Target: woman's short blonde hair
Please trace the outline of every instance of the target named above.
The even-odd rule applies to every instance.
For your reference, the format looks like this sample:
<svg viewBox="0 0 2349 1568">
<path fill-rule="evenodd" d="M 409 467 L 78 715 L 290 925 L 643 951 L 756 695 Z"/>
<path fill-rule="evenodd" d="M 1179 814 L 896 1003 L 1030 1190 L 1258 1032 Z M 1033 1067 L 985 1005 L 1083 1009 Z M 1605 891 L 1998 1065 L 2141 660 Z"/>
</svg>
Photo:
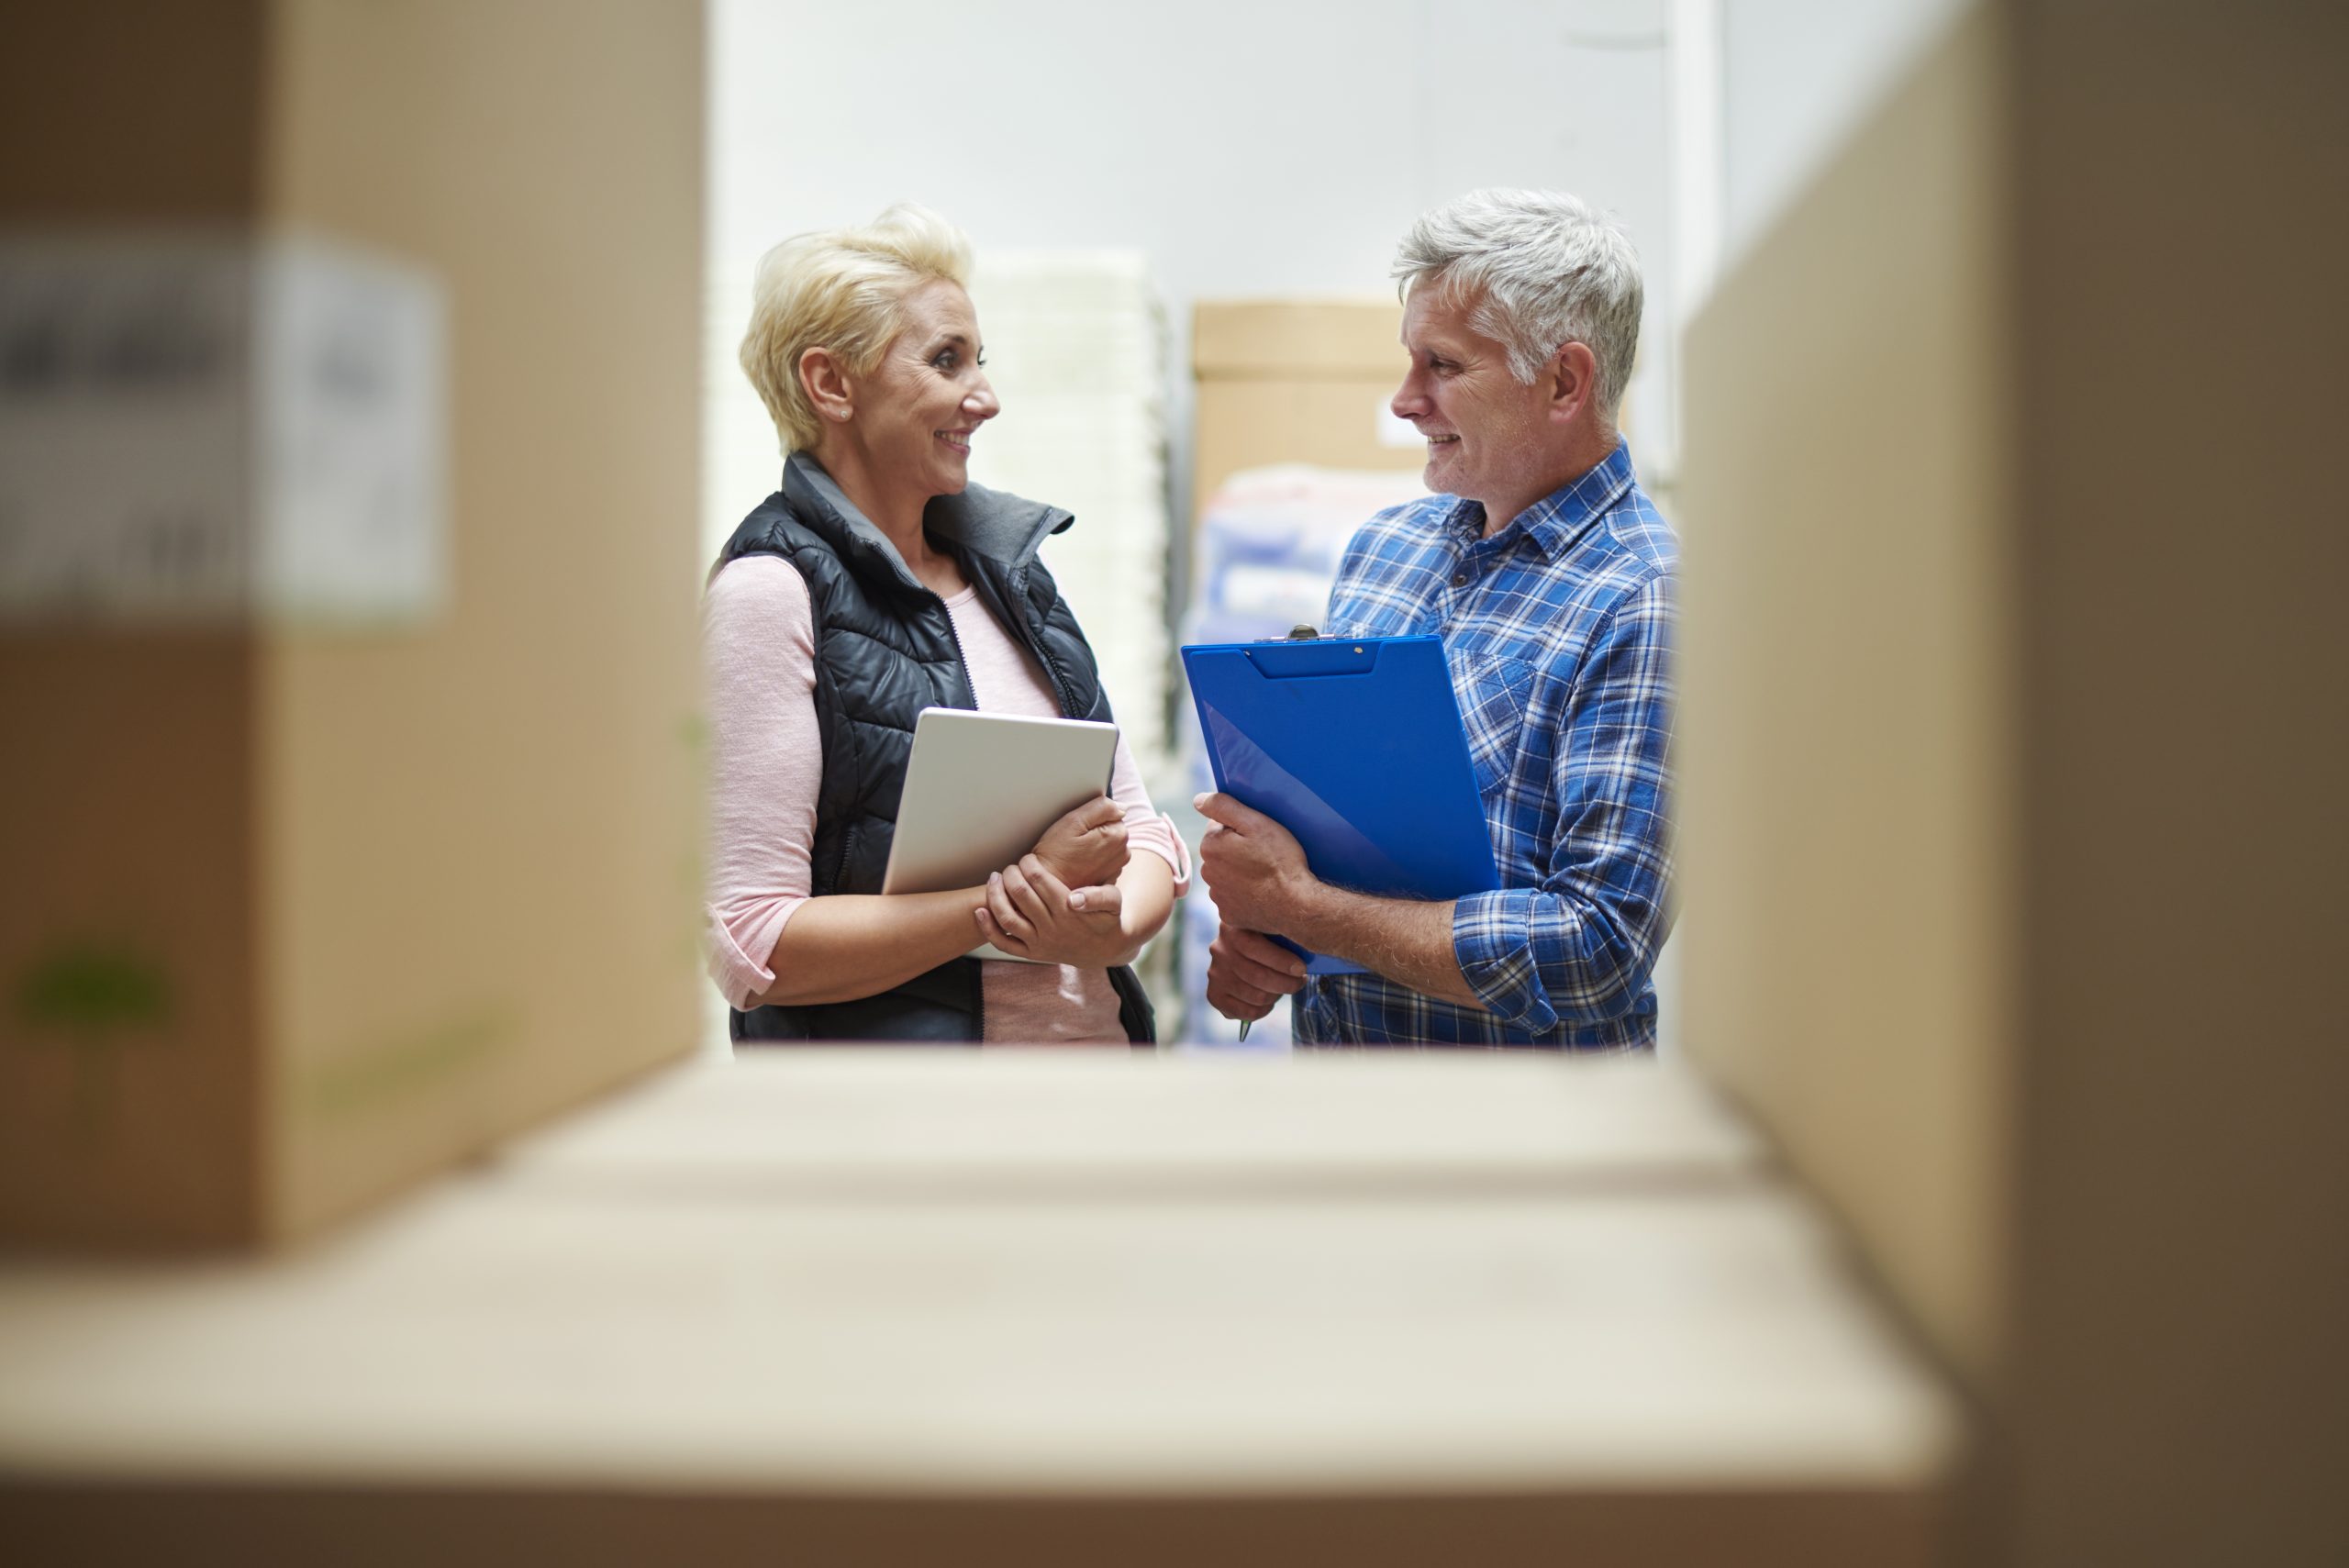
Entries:
<svg viewBox="0 0 2349 1568">
<path fill-rule="evenodd" d="M 885 210 L 870 225 L 794 236 L 769 250 L 756 270 L 751 322 L 740 350 L 740 363 L 770 411 L 786 454 L 816 446 L 821 425 L 797 373 L 801 357 L 811 347 L 828 348 L 852 376 L 870 373 L 902 327 L 904 298 L 925 283 L 942 279 L 966 287 L 972 258 L 966 236 L 944 217 L 919 206 L 902 202 Z"/>
</svg>

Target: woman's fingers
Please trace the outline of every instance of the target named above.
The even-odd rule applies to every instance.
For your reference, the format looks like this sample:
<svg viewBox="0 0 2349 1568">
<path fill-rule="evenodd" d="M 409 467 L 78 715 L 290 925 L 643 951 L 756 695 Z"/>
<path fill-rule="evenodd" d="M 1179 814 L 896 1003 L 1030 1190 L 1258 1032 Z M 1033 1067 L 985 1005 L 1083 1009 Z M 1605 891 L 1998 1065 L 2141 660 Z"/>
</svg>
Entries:
<svg viewBox="0 0 2349 1568">
<path fill-rule="evenodd" d="M 1118 884 L 1112 883 L 1086 887 L 1072 888 L 1067 895 L 1070 908 L 1088 917 L 1115 919 L 1122 914 L 1122 892 Z"/>
<path fill-rule="evenodd" d="M 1065 829 L 1070 839 L 1080 840 L 1113 832 L 1123 836 L 1123 808 L 1108 795 L 1100 795 L 1071 809 L 1045 834 L 1048 840 L 1057 830 Z"/>
<path fill-rule="evenodd" d="M 1036 934 L 1033 923 L 1015 902 L 1009 884 L 1010 878 L 1018 874 L 1018 869 L 1014 866 L 1004 873 L 991 873 L 987 888 L 986 908 L 997 926 L 1023 944 L 1034 941 Z"/>
<path fill-rule="evenodd" d="M 1017 868 L 1050 907 L 1067 905 L 1071 889 L 1051 872 L 1044 862 L 1031 852 L 1022 858 Z"/>
<path fill-rule="evenodd" d="M 982 940 L 991 943 L 1005 952 L 1022 957 L 1030 956 L 1028 945 L 1004 929 L 994 918 L 986 906 L 981 905 L 973 910 Z"/>
<path fill-rule="evenodd" d="M 1049 876 L 1034 855 L 1030 854 L 1000 873 L 1001 883 L 1018 911 L 1032 924 L 1040 926 L 1051 921 L 1052 910 L 1038 884 L 1043 877 Z"/>
</svg>

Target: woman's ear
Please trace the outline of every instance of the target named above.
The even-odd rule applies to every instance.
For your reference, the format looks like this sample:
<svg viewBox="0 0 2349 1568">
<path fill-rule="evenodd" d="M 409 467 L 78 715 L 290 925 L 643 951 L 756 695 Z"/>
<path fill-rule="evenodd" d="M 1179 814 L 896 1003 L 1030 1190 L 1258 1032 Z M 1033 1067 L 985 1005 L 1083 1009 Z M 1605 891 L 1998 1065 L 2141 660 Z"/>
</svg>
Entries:
<svg viewBox="0 0 2349 1568">
<path fill-rule="evenodd" d="M 853 414 L 853 389 L 839 360 L 826 347 L 811 347 L 802 353 L 797 369 L 803 390 L 818 417 L 831 422 L 844 422 Z"/>
</svg>

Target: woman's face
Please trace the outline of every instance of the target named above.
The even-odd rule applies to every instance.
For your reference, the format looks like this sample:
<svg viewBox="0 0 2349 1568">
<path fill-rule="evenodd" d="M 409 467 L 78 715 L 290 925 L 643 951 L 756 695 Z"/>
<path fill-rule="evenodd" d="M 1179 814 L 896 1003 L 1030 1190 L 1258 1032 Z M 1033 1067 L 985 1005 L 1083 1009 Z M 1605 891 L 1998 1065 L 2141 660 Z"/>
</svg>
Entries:
<svg viewBox="0 0 2349 1568">
<path fill-rule="evenodd" d="M 868 379 L 869 394 L 856 400 L 857 432 L 875 470 L 892 484 L 918 484 L 924 496 L 956 493 L 965 489 L 972 438 L 981 424 L 996 416 L 1000 407 L 982 367 L 981 340 L 974 309 L 964 289 L 950 281 L 935 280 L 915 289 L 904 301 L 905 325 Z"/>
</svg>

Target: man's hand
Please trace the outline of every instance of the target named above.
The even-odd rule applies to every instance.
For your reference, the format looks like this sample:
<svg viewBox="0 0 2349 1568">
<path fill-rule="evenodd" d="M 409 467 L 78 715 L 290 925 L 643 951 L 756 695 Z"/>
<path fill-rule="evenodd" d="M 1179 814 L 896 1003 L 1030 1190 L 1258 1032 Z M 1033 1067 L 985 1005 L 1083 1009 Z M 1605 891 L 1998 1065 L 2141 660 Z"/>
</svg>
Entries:
<svg viewBox="0 0 2349 1568">
<path fill-rule="evenodd" d="M 1223 923 L 1212 946 L 1205 997 L 1225 1018 L 1251 1023 L 1267 1016 L 1280 996 L 1301 990 L 1307 974 L 1305 962 L 1258 932 Z"/>
<path fill-rule="evenodd" d="M 1033 854 L 989 877 L 986 900 L 973 912 L 982 938 L 1015 957 L 1086 968 L 1108 968 L 1130 962 L 1134 942 L 1123 927 L 1123 891 L 1114 884 L 1069 888 Z"/>
<path fill-rule="evenodd" d="M 1090 888 L 1115 884 L 1128 859 L 1127 834 L 1122 807 L 1105 795 L 1070 810 L 1048 828 L 1030 853 L 1066 887 Z"/>
<path fill-rule="evenodd" d="M 1214 824 L 1201 840 L 1199 871 L 1214 899 L 1221 924 L 1287 936 L 1305 899 L 1319 887 L 1295 838 L 1276 822 L 1220 793 L 1197 795 L 1193 804 Z"/>
</svg>

